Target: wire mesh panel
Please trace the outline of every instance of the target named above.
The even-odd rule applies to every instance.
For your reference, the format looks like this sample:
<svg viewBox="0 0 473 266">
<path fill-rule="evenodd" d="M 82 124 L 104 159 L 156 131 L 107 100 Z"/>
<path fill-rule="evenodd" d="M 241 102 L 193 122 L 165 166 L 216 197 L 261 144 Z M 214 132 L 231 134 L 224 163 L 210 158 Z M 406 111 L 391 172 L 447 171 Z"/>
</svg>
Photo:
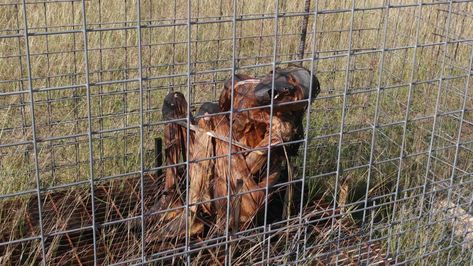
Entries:
<svg viewBox="0 0 473 266">
<path fill-rule="evenodd" d="M 272 0 L 53 0 L 7 0 L 0 3 L 0 265 L 47 264 L 202 264 L 231 265 L 262 264 L 340 265 L 407 264 L 467 265 L 473 263 L 473 97 L 473 1 L 467 0 L 306 0 L 294 1 Z"/>
</svg>

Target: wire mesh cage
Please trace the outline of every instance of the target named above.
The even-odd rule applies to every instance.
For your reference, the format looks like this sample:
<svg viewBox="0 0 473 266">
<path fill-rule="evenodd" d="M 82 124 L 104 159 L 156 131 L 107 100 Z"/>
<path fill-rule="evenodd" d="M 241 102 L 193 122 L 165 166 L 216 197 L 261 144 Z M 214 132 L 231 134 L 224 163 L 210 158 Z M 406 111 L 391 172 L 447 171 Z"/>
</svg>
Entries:
<svg viewBox="0 0 473 266">
<path fill-rule="evenodd" d="M 4 265 L 44 264 L 213 264 L 217 265 L 276 264 L 326 265 L 414 264 L 461 265 L 473 264 L 473 221 L 473 86 L 472 75 L 473 47 L 473 0 L 298 0 L 229 0 L 5 0 L 0 5 L 0 261 Z"/>
</svg>

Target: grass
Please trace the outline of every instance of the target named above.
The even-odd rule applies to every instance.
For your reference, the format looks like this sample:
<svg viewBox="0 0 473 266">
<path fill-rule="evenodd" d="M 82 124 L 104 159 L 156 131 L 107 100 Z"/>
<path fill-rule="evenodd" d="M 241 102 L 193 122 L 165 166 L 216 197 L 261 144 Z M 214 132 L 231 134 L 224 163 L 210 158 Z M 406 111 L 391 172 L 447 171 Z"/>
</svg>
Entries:
<svg viewBox="0 0 473 266">
<path fill-rule="evenodd" d="M 451 243 L 451 231 L 455 222 L 433 206 L 446 197 L 445 187 L 452 186 L 453 198 L 461 205 L 471 192 L 472 144 L 459 147 L 456 172 L 452 175 L 457 139 L 465 143 L 472 140 L 473 128 L 470 123 L 459 124 L 471 52 L 471 41 L 443 45 L 448 5 L 397 7 L 354 12 L 351 37 L 350 32 L 351 12 L 324 12 L 351 9 L 351 1 L 317 1 L 317 20 L 309 19 L 309 33 L 318 32 L 307 36 L 305 58 L 312 57 L 312 44 L 315 37 L 315 69 L 323 90 L 311 108 L 305 176 L 309 193 L 307 203 L 323 197 L 329 202 L 338 201 L 342 189 L 347 189 L 345 217 L 372 230 L 372 237 L 382 239 L 383 247 L 400 261 L 413 258 L 412 264 L 434 263 L 466 263 L 471 256 L 461 245 L 449 246 L 462 240 L 455 237 Z M 216 100 L 223 81 L 231 75 L 233 29 L 231 21 L 221 21 L 234 15 L 231 2 L 211 0 L 192 1 L 192 17 L 195 22 L 214 21 L 219 23 L 198 23 L 192 25 L 190 62 L 188 56 L 187 1 L 142 1 L 141 8 L 142 32 L 143 89 L 145 169 L 154 167 L 154 139 L 162 134 L 160 105 L 169 88 L 187 93 L 187 70 L 192 67 L 190 103 L 196 107 L 201 101 Z M 86 1 L 88 62 L 91 111 L 93 170 L 95 179 L 131 174 L 140 171 L 140 111 L 138 41 L 136 26 L 136 1 Z M 52 187 L 89 179 L 88 113 L 86 84 L 86 71 L 83 32 L 62 34 L 29 36 L 29 43 L 34 105 L 38 154 L 37 159 L 42 187 Z M 32 139 L 32 113 L 29 94 L 0 95 L 0 144 L 12 144 L 0 149 L 0 196 L 36 188 L 33 145 L 22 143 Z M 236 22 L 235 62 L 240 72 L 260 75 L 269 71 L 273 60 L 275 21 L 273 16 L 276 1 L 237 1 L 236 15 L 269 14 L 268 19 L 247 20 Z M 81 2 L 29 3 L 26 7 L 29 32 L 57 32 L 82 30 Z M 29 90 L 25 38 L 0 38 L 0 93 L 10 93 Z M 295 60 L 302 17 L 278 18 L 277 61 Z M 453 3 L 448 40 L 472 39 L 471 17 L 463 14 L 473 12 L 473 3 Z M 0 5 L 1 36 L 25 33 L 22 5 Z M 280 2 L 279 12 L 302 12 L 305 1 Z M 472 122 L 471 80 L 464 119 Z M 356 8 L 381 6 L 381 1 L 356 1 Z M 343 142 L 339 146 L 339 135 L 344 105 L 345 109 Z M 337 188 L 335 182 L 339 152 L 341 171 Z M 378 124 L 372 148 L 372 138 L 376 107 Z M 297 177 L 303 176 L 301 156 L 297 161 Z M 415 3 L 408 0 L 391 1 L 392 5 Z M 371 208 L 364 217 L 364 199 Z M 415 45 L 417 28 L 419 48 L 402 48 Z M 409 114 L 404 135 L 405 114 L 409 106 Z M 373 225 L 361 223 L 362 219 L 373 220 Z M 74 88 L 47 90 L 64 86 L 78 86 Z M 443 80 L 439 91 L 439 80 L 443 77 L 455 77 Z M 343 57 L 348 51 L 350 42 L 352 55 Z M 130 27 L 114 30 L 94 29 Z M 128 82 L 110 83 L 117 80 L 129 80 Z M 398 160 L 403 148 L 405 157 Z"/>
</svg>

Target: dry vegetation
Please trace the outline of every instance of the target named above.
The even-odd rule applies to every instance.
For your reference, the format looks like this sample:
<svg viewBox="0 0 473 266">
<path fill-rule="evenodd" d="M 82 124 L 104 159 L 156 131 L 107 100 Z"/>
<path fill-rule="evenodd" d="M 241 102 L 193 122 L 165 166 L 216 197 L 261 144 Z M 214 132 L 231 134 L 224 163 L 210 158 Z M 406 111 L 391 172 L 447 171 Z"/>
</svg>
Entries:
<svg viewBox="0 0 473 266">
<path fill-rule="evenodd" d="M 299 179 L 304 173 L 309 194 L 305 204 L 321 199 L 332 203 L 335 195 L 346 195 L 343 218 L 361 224 L 398 262 L 413 259 L 411 263 L 468 264 L 472 255 L 452 232 L 456 221 L 434 203 L 449 197 L 468 211 L 472 191 L 473 153 L 473 82 L 471 78 L 472 42 L 441 42 L 473 39 L 473 2 L 451 4 L 451 20 L 447 21 L 448 4 L 416 6 L 355 11 L 350 32 L 351 14 L 351 1 L 324 1 L 317 1 L 318 15 L 310 17 L 305 58 L 317 57 L 314 66 L 323 90 L 311 108 L 306 167 L 303 174 L 302 150 L 296 173 Z M 82 8 L 81 1 L 33 3 L 26 6 L 29 31 L 37 34 L 29 37 L 29 44 L 36 130 L 39 173 L 42 189 L 80 181 L 87 187 L 89 175 L 88 115 L 86 77 L 89 71 L 90 91 L 93 165 L 94 179 L 133 176 L 140 171 L 140 116 L 139 69 L 136 1 L 86 1 L 88 70 L 85 62 Z M 187 94 L 187 68 L 192 68 L 191 95 L 186 96 L 195 107 L 202 101 L 216 98 L 225 79 L 230 76 L 233 56 L 233 40 L 235 36 L 235 63 L 241 72 L 258 75 L 269 71 L 273 62 L 275 22 L 275 1 L 238 0 L 236 14 L 248 18 L 266 14 L 268 18 L 237 22 L 234 37 L 231 19 L 234 10 L 230 1 L 204 0 L 192 1 L 191 53 L 188 61 L 187 1 L 141 0 L 143 88 L 145 169 L 154 167 L 154 138 L 162 135 L 160 105 L 170 86 Z M 23 5 L 0 4 L 0 146 L 0 196 L 36 188 L 33 146 L 25 142 L 32 139 L 32 112 L 28 93 L 13 93 L 29 90 L 25 37 L 4 37 L 24 34 Z M 278 18 L 277 61 L 295 60 L 302 16 Z M 14 213 L 0 212 L 0 227 L 7 228 L 6 224 L 21 224 L 21 212 L 28 210 L 27 201 Z M 280 1 L 279 13 L 303 12 L 305 1 Z M 340 151 L 341 172 L 336 186 L 339 135 L 344 105 L 346 108 L 343 140 Z M 382 0 L 355 0 L 357 9 L 382 6 Z M 392 0 L 391 5 L 416 4 L 414 0 Z M 464 99 L 466 102 L 465 121 L 459 129 Z M 261 246 L 250 242 L 249 252 L 260 252 Z M 317 256 L 319 249 L 308 249 L 307 257 Z M 0 206 L 8 206 L 13 198 L 1 199 Z M 463 143 L 455 157 L 457 138 Z M 377 125 L 372 146 L 373 122 L 377 119 Z M 328 237 L 318 241 L 336 238 L 337 231 Z M 420 47 L 397 49 L 416 45 L 416 34 Z M 364 213 L 365 197 L 370 208 Z M 0 230 L 3 242 L 8 232 Z M 303 214 L 310 220 L 312 209 Z M 246 252 L 235 260 L 249 257 Z M 285 242 L 288 250 L 296 247 Z M 10 240 L 18 239 L 16 234 L 11 234 Z M 408 123 L 404 123 L 408 107 Z M 402 149 L 404 158 L 398 161 Z M 469 96 L 464 98 L 465 87 Z M 452 175 L 454 162 L 457 167 Z"/>
</svg>

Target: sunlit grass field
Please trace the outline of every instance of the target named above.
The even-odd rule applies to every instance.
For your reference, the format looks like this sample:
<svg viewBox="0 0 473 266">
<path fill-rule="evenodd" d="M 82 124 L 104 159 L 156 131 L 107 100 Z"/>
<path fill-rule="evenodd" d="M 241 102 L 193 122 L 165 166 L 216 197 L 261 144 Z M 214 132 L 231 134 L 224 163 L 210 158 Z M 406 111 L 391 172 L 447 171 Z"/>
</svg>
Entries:
<svg viewBox="0 0 473 266">
<path fill-rule="evenodd" d="M 85 1 L 85 14 L 80 1 L 33 2 L 26 5 L 26 28 L 23 5 L 8 2 L 0 7 L 0 195 L 11 195 L 25 191 L 34 193 L 37 170 L 41 188 L 50 189 L 75 182 L 87 181 L 92 173 L 96 181 L 137 175 L 141 169 L 140 146 L 140 125 L 143 118 L 144 169 L 154 169 L 154 138 L 163 136 L 160 109 L 164 97 L 170 89 L 182 91 L 195 108 L 203 101 L 217 100 L 224 81 L 230 77 L 234 66 L 237 72 L 260 76 L 271 70 L 273 63 L 283 66 L 289 61 L 297 60 L 305 1 L 237 1 L 234 8 L 232 1 L 202 0 L 192 1 L 189 9 L 187 1 L 142 0 L 139 13 L 136 1 Z M 381 0 L 345 1 L 312 1 L 309 18 L 303 65 L 314 70 L 321 83 L 321 92 L 308 113 L 307 148 L 303 144 L 296 163 L 296 178 L 304 178 L 307 191 L 306 204 L 321 198 L 332 203 L 336 201 L 344 210 L 344 219 L 350 219 L 368 230 L 373 239 L 381 239 L 384 248 L 400 262 L 411 259 L 413 264 L 462 264 L 470 262 L 472 254 L 452 231 L 457 222 L 435 204 L 448 198 L 469 212 L 473 166 L 473 83 L 471 76 L 473 26 L 473 2 L 418 5 L 414 0 L 391 0 L 389 10 Z M 140 85 L 143 91 L 143 114 L 141 118 Z M 33 131 L 37 141 L 37 155 L 33 151 Z M 138 34 L 138 12 L 141 20 L 141 40 Z M 92 132 L 92 152 L 89 146 L 89 125 Z M 2 224 L 12 217 L 0 217 Z M 32 105 L 29 90 L 34 90 Z M 25 29 L 30 33 L 26 43 Z M 85 43 L 84 26 L 87 30 Z"/>
</svg>

